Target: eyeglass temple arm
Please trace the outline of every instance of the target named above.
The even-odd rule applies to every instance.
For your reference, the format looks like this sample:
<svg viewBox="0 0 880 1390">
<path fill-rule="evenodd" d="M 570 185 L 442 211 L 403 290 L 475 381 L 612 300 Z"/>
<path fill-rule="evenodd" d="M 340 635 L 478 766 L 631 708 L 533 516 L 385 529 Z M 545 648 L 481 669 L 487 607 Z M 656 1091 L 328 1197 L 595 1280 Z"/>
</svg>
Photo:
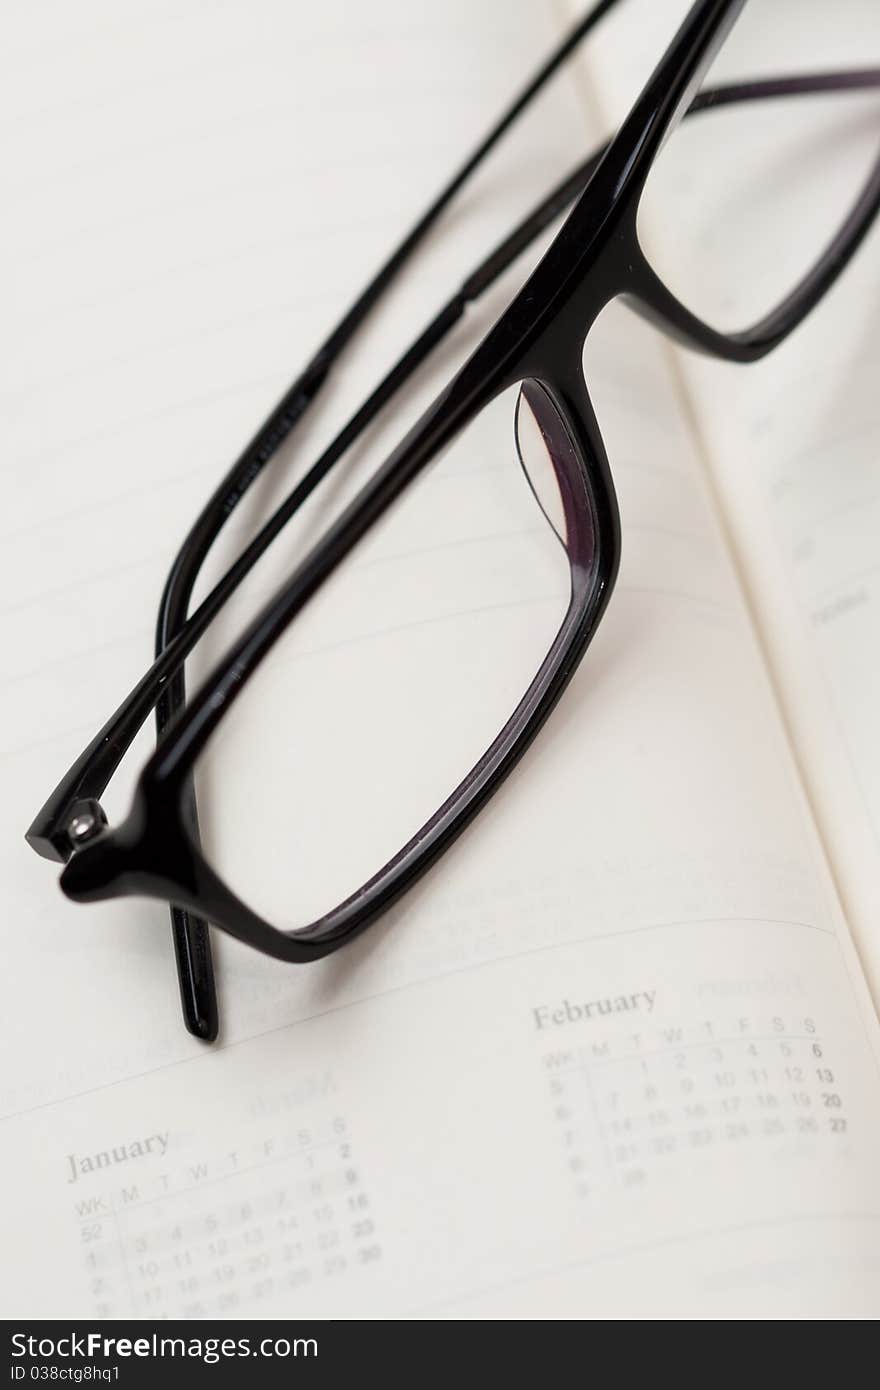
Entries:
<svg viewBox="0 0 880 1390">
<path fill-rule="evenodd" d="M 578 21 L 447 184 L 345 314 L 307 366 L 290 387 L 220 483 L 189 532 L 172 565 L 161 600 L 157 631 L 157 650 L 163 648 L 185 620 L 187 607 L 201 563 L 226 520 L 314 399 L 336 359 L 470 176 L 579 44 L 619 0 L 600 0 Z M 159 716 L 161 736 L 180 687 L 176 679 L 163 694 Z"/>
<path fill-rule="evenodd" d="M 170 680 L 219 611 L 275 537 L 360 434 L 462 316 L 468 304 L 474 302 L 586 185 L 604 152 L 604 145 L 553 190 L 551 194 L 482 262 L 404 354 L 285 499 L 164 650 L 57 785 L 25 836 L 36 852 L 54 861 L 67 862 L 77 845 L 70 833 L 70 822 L 82 814 L 105 819 L 97 801 L 147 716 L 169 687 Z M 687 115 L 727 103 L 751 98 L 880 87 L 880 69 L 856 73 L 824 74 L 794 79 L 773 79 L 708 90 L 696 97 Z"/>
<path fill-rule="evenodd" d="M 295 381 L 205 505 L 174 560 L 161 597 L 156 629 L 155 652 L 157 658 L 185 625 L 195 583 L 204 560 L 226 520 L 307 409 L 339 354 L 474 170 L 584 38 L 619 0 L 600 0 L 573 27 L 400 244 L 327 339 L 303 374 Z M 211 1040 L 217 1033 L 217 1008 L 207 924 L 181 907 L 171 906 L 171 919 L 183 1011 L 189 1031 Z M 181 666 L 172 676 L 156 707 L 157 743 L 161 743 L 173 721 L 186 704 L 185 675 Z M 198 839 L 197 806 L 191 778 L 184 791 L 184 814 L 192 834 Z"/>
</svg>

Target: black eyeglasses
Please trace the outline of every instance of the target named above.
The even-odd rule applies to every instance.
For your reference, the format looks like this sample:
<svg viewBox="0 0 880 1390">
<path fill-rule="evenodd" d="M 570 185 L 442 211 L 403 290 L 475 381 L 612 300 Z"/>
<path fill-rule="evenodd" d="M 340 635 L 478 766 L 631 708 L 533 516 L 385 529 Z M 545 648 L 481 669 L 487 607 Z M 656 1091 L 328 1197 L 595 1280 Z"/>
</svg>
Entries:
<svg viewBox="0 0 880 1390">
<path fill-rule="evenodd" d="M 276 958 L 307 963 L 337 950 L 377 918 L 446 850 L 518 762 L 573 675 L 607 608 L 620 558 L 620 528 L 613 479 L 581 365 L 586 337 L 604 307 L 619 297 L 687 346 L 733 362 L 754 362 L 780 343 L 818 302 L 860 244 L 880 206 L 880 161 L 876 161 L 826 243 L 784 298 L 747 330 L 724 332 L 687 307 L 668 287 L 643 249 L 637 223 L 645 189 L 663 146 L 683 116 L 744 102 L 880 88 L 880 69 L 761 79 L 695 91 L 746 0 L 697 0 L 615 138 L 576 168 L 484 259 L 371 393 L 190 616 L 193 590 L 207 554 L 242 497 L 303 416 L 352 337 L 473 171 L 616 0 L 602 0 L 568 35 L 372 280 L 240 455 L 195 522 L 168 576 L 159 611 L 155 662 L 58 784 L 26 835 L 36 852 L 65 864 L 60 886 L 76 902 L 144 894 L 170 903 L 186 1027 L 208 1041 L 219 1024 L 207 922 Z M 535 239 L 570 207 L 567 219 L 526 283 L 447 387 L 378 467 L 186 703 L 183 662 L 255 564 L 341 460 L 349 460 L 385 408 L 466 312 Z M 234 889 L 228 866 L 234 843 L 207 855 L 199 833 L 194 779 L 235 719 L 240 694 L 299 614 L 296 685 L 306 716 L 294 719 L 279 700 L 259 707 L 267 747 L 284 783 L 289 816 L 260 821 L 262 787 L 243 759 L 231 774 L 235 796 L 255 828 L 248 850 L 265 848 L 267 869 L 256 868 L 255 895 L 270 881 L 324 874 L 306 925 L 279 928 Z M 141 772 L 130 815 L 111 830 L 99 800 L 131 742 L 155 707 L 159 747 Z M 332 734 L 330 762 L 367 792 L 356 835 L 340 833 L 338 793 L 326 791 L 327 754 L 313 751 L 315 730 L 322 725 Z M 318 822 L 325 850 L 297 858 L 296 816 Z M 370 779 L 354 771 L 355 739 L 375 745 Z M 382 768 L 403 768 L 399 788 Z"/>
</svg>

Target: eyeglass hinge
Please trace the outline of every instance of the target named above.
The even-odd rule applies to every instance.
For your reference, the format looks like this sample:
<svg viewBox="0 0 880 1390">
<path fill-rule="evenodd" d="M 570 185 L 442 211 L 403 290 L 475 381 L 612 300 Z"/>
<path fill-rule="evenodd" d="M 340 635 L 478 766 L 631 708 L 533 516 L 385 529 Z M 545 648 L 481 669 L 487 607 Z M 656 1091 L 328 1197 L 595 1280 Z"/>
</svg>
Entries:
<svg viewBox="0 0 880 1390">
<path fill-rule="evenodd" d="M 106 828 L 108 822 L 106 814 L 99 801 L 91 798 L 77 800 L 71 807 L 65 826 L 67 838 L 72 852 L 89 843 Z"/>
</svg>

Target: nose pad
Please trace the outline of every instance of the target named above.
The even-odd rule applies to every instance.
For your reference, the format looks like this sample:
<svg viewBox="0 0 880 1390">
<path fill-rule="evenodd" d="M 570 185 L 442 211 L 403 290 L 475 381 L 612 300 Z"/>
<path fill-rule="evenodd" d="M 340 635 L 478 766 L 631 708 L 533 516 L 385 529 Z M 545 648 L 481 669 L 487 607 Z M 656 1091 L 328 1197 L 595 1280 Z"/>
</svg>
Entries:
<svg viewBox="0 0 880 1390">
<path fill-rule="evenodd" d="M 520 463 L 530 488 L 542 512 L 567 554 L 573 572 L 588 578 L 593 572 L 597 548 L 595 513 L 587 468 L 574 443 L 568 426 L 549 393 L 542 384 L 532 379 L 523 381 L 517 400 L 514 422 L 515 443 Z"/>
<path fill-rule="evenodd" d="M 517 400 L 514 422 L 514 435 L 518 457 L 529 486 L 542 512 L 566 551 L 569 552 L 569 522 L 564 495 L 570 494 L 566 455 L 571 454 L 572 446 L 560 417 L 545 390 L 535 382 L 527 381 L 522 384 Z"/>
</svg>

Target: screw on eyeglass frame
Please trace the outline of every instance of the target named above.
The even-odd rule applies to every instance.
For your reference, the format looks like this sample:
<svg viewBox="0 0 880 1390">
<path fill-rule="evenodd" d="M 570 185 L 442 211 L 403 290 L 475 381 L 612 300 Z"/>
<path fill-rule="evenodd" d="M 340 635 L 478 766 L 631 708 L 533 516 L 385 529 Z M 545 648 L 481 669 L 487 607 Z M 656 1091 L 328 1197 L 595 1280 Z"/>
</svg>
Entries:
<svg viewBox="0 0 880 1390">
<path fill-rule="evenodd" d="M 135 730 L 146 716 L 158 693 L 164 693 L 168 679 L 219 607 L 257 557 L 250 547 L 242 556 L 226 577 L 170 643 L 163 655 L 121 708 L 59 786 L 32 828 L 29 837 L 36 848 L 54 858 L 68 858 L 69 851 L 63 827 L 72 810 L 88 794 L 99 796 Z M 877 208 L 877 179 L 869 183 L 862 198 L 834 244 L 806 279 L 781 307 L 747 334 L 719 335 L 687 312 L 649 272 L 646 265 L 642 267 L 642 282 L 618 287 L 617 294 L 636 289 L 640 301 L 636 306 L 661 323 L 666 332 L 674 332 L 690 344 L 731 360 L 746 361 L 753 360 L 767 351 L 799 322 L 826 289 L 860 240 Z M 698 77 L 712 55 L 709 50 L 711 41 L 719 39 L 724 20 L 731 21 L 740 4 L 704 1 L 694 9 L 654 79 L 654 91 L 649 87 L 628 121 L 635 134 L 639 119 L 643 122 L 661 109 L 668 125 L 675 115 L 668 109 L 673 98 L 680 105 L 690 96 L 687 87 L 680 82 L 676 91 L 673 56 L 676 47 L 692 59 L 688 72 L 679 73 L 691 83 Z M 338 437 L 339 449 L 332 446 L 264 528 L 257 540 L 265 547 L 303 499 L 340 455 L 367 421 L 372 417 L 464 310 L 468 297 L 464 293 L 455 298 L 437 317 Z M 131 855 L 127 866 L 117 857 L 114 875 L 100 885 L 101 872 L 112 866 L 112 855 L 107 860 L 107 849 L 113 844 L 112 837 L 99 837 L 92 847 L 78 850 L 61 880 L 69 894 L 87 899 L 111 895 L 105 891 L 109 885 L 111 891 L 156 891 L 157 879 L 151 885 L 144 882 L 142 867 L 137 887 L 133 887 Z M 757 96 L 790 95 L 803 90 L 829 91 L 877 85 L 878 73 L 828 74 L 806 79 L 782 79 L 778 82 L 745 84 L 702 95 L 691 109 L 705 109 L 710 105 Z M 575 195 L 595 170 L 597 161 L 591 161 L 562 185 L 542 207 L 548 209 L 557 200 L 542 222 L 540 209 L 521 225 L 467 283 L 473 299 L 527 242 L 526 228 L 534 222 L 533 235 Z M 226 920 L 221 925 L 273 954 L 294 959 L 308 959 L 336 948 L 342 939 L 300 939 L 299 943 L 283 946 L 275 938 L 285 935 L 269 927 L 236 903 L 242 910 L 239 931 Z M 217 898 L 217 884 L 210 881 L 200 866 L 201 885 L 179 881 L 171 886 L 182 889 L 196 910 L 213 897 L 222 904 L 222 898 Z M 487 784 L 487 789 L 466 816 L 460 814 L 451 834 L 447 834 L 430 858 L 425 857 L 417 872 L 422 872 L 489 795 L 513 762 L 508 757 L 508 766 Z M 530 729 L 521 733 L 516 753 L 518 757 L 560 691 L 570 673 L 569 669 L 562 680 L 557 680 L 551 698 L 545 700 L 540 716 L 532 718 Z M 296 398 L 300 414 L 323 378 L 328 364 L 318 356 L 313 365 L 315 375 Z M 373 918 L 362 913 L 356 927 L 348 926 L 342 940 Z M 583 316 L 588 329 L 591 307 L 582 301 L 576 312 L 588 311 Z M 585 249 L 569 234 L 573 254 L 576 258 Z M 617 171 L 613 166 L 606 173 L 619 174 L 626 151 L 622 149 Z M 185 766 L 183 777 L 176 790 L 185 796 L 184 783 L 189 771 Z M 116 836 L 115 849 L 125 851 L 124 837 Z M 402 891 L 414 875 L 410 872 L 398 889 Z M 521 297 L 517 298 L 502 321 L 510 316 Z M 171 743 L 181 727 L 178 723 L 171 731 Z M 222 594 L 212 611 L 211 602 L 215 594 Z M 620 146 L 627 124 L 614 144 Z M 194 714 L 191 708 L 188 720 L 192 728 Z M 265 435 L 262 430 L 250 449 Z M 479 348 L 468 366 L 481 355 Z M 158 895 L 165 895 L 167 888 L 163 885 Z M 608 196 L 608 186 L 599 193 Z M 152 765 L 158 767 L 162 764 L 154 759 Z M 185 871 L 191 871 L 196 857 Z M 570 331 L 572 320 L 569 315 L 568 326 Z M 485 341 L 490 342 L 497 330 Z M 130 881 L 126 887 L 126 873 Z"/>
</svg>

